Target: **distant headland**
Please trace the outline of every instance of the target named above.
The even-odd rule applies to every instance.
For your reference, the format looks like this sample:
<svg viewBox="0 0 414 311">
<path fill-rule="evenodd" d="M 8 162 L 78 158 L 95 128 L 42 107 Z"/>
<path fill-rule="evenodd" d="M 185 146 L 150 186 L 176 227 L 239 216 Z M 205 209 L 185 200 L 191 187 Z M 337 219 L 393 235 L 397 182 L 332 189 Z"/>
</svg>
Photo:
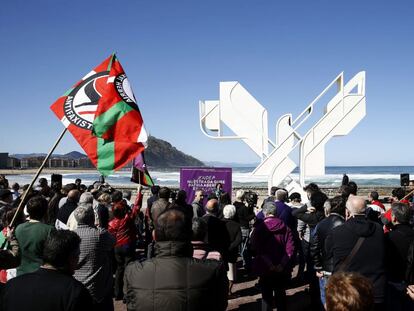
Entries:
<svg viewBox="0 0 414 311">
<path fill-rule="evenodd" d="M 160 168 L 177 168 L 185 166 L 206 166 L 203 162 L 179 150 L 166 141 L 153 136 L 149 136 L 147 149 L 145 151 L 145 157 L 146 163 L 149 167 Z M 31 169 L 40 167 L 47 153 L 12 154 L 3 151 L 0 155 L 0 169 Z M 46 165 L 46 168 L 69 169 L 93 169 L 94 166 L 86 155 L 77 151 L 73 151 L 65 154 L 53 154 Z"/>
</svg>

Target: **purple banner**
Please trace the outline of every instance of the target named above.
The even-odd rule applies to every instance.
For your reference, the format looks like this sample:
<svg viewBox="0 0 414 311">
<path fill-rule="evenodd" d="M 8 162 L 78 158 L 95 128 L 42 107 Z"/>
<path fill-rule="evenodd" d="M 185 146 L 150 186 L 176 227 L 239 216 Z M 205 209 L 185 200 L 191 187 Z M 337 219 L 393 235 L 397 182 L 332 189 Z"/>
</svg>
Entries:
<svg viewBox="0 0 414 311">
<path fill-rule="evenodd" d="M 232 168 L 209 168 L 198 167 L 194 168 L 180 168 L 180 189 L 187 191 L 187 203 L 191 204 L 193 202 L 196 190 L 202 190 L 206 198 L 210 193 L 215 191 L 216 184 L 221 183 L 223 187 L 222 190 L 231 194 L 232 188 Z"/>
</svg>

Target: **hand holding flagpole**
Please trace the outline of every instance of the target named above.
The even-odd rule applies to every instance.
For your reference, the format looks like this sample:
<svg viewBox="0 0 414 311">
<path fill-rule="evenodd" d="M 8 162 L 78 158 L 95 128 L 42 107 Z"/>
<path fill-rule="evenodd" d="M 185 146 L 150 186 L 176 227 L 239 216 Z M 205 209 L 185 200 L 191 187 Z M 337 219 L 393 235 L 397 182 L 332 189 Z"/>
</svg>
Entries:
<svg viewBox="0 0 414 311">
<path fill-rule="evenodd" d="M 33 186 L 43 169 L 50 157 L 53 153 L 57 146 L 60 142 L 67 130 L 67 128 L 64 128 L 64 129 L 47 155 L 43 161 L 42 165 L 39 168 L 36 174 L 31 182 L 29 186 L 24 193 L 16 211 L 11 222 L 10 221 L 9 227 L 12 228 L 14 224 L 16 218 L 18 214 L 22 208 L 24 203 L 25 203 L 28 194 L 32 189 Z"/>
</svg>

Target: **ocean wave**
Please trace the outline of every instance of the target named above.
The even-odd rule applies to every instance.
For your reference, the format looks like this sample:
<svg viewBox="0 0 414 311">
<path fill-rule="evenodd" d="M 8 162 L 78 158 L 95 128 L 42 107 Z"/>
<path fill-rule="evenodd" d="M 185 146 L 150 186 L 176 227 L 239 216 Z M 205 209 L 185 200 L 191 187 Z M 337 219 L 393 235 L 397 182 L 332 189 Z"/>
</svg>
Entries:
<svg viewBox="0 0 414 311">
<path fill-rule="evenodd" d="M 400 183 L 399 167 L 395 167 L 393 172 L 389 167 L 387 172 L 380 172 L 371 170 L 370 173 L 365 173 L 366 168 L 360 170 L 363 172 L 357 172 L 357 167 L 353 167 L 354 174 L 348 174 L 349 179 L 355 181 L 358 185 L 387 186 L 398 186 Z M 233 184 L 237 186 L 252 186 L 265 187 L 267 184 L 267 176 L 254 176 L 247 169 L 239 170 L 235 168 L 232 175 Z M 179 186 L 180 173 L 176 171 L 165 171 L 155 170 L 150 172 L 152 177 L 156 183 L 162 185 L 175 186 Z M 320 184 L 321 186 L 332 187 L 340 186 L 343 174 L 335 173 L 328 173 L 322 176 L 310 176 L 305 179 L 306 183 L 313 182 Z M 82 183 L 89 185 L 98 180 L 100 176 L 99 173 L 83 172 L 71 172 L 62 174 L 64 184 L 73 183 L 76 178 L 82 179 Z M 111 184 L 116 185 L 122 185 L 131 184 L 130 179 L 131 172 L 127 171 L 121 171 L 107 177 L 106 181 Z M 17 182 L 20 184 L 29 184 L 34 175 L 26 174 L 8 176 L 10 182 Z M 299 173 L 294 173 L 290 175 L 295 181 L 299 181 Z M 39 178 L 44 177 L 50 181 L 50 175 L 42 174 Z"/>
</svg>

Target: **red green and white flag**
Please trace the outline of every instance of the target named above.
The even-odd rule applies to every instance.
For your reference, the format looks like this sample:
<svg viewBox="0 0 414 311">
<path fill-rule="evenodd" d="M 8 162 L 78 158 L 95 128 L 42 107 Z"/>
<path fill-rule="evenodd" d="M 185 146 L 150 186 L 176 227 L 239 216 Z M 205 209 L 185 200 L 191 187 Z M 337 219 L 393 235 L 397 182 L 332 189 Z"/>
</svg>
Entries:
<svg viewBox="0 0 414 311">
<path fill-rule="evenodd" d="M 107 176 L 125 165 L 144 150 L 147 138 L 147 134 L 143 125 L 143 121 L 125 73 L 115 55 L 112 55 L 90 72 L 57 100 L 51 107 L 52 110 L 79 143 L 93 163 L 102 175 Z"/>
<path fill-rule="evenodd" d="M 131 181 L 146 186 L 150 187 L 154 185 L 154 183 L 147 169 L 144 157 L 144 152 L 142 152 L 133 159 L 132 166 L 132 170 Z"/>
</svg>

